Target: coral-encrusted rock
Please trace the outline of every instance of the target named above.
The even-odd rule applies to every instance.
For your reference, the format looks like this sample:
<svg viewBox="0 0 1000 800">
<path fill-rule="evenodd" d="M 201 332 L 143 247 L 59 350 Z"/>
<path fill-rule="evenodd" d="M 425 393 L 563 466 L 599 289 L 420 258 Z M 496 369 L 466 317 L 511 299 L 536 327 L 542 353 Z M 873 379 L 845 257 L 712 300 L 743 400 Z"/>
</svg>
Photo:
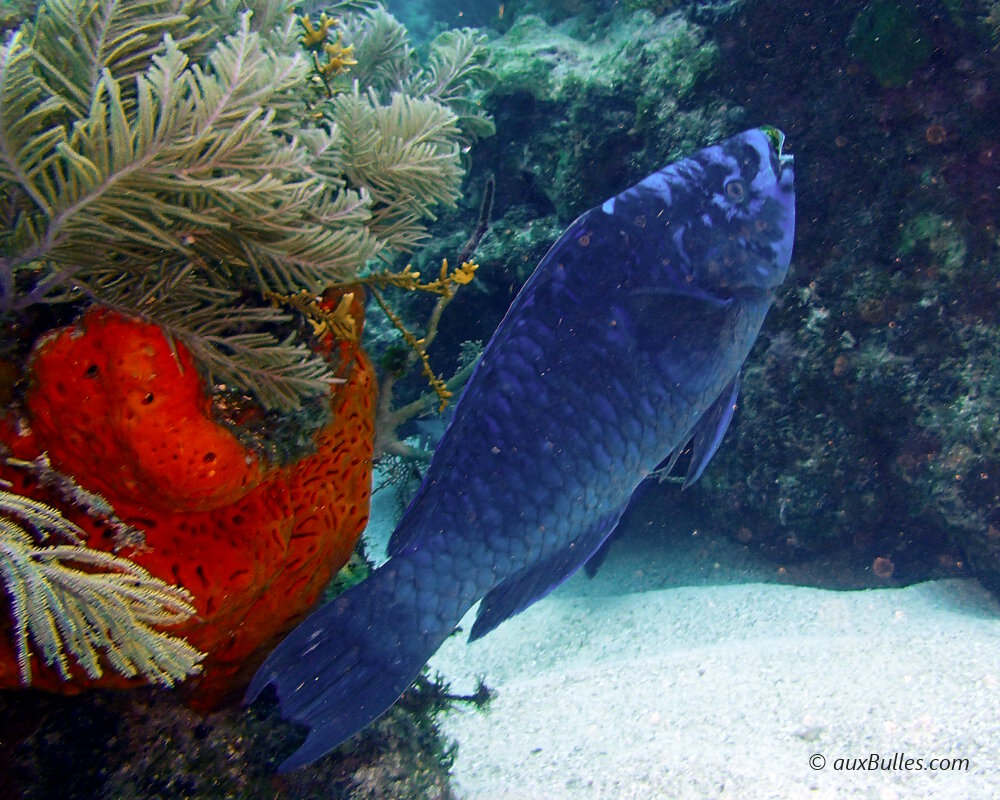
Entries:
<svg viewBox="0 0 1000 800">
<path fill-rule="evenodd" d="M 335 571 L 346 563 L 367 520 L 370 493 L 375 390 L 372 366 L 360 348 L 349 354 L 351 365 L 332 397 L 333 421 L 315 436 L 316 452 L 282 468 L 269 470 L 209 415 L 209 403 L 189 354 L 179 342 L 171 345 L 157 327 L 102 311 L 92 311 L 73 326 L 56 332 L 39 344 L 32 360 L 32 384 L 27 401 L 29 431 L 17 436 L 9 429 L 1 435 L 14 454 L 27 460 L 47 451 L 54 468 L 110 501 L 118 517 L 146 533 L 144 547 L 119 551 L 160 578 L 191 590 L 199 616 L 171 630 L 208 654 L 202 675 L 187 682 L 197 703 L 211 707 L 232 691 L 238 691 L 271 646 L 305 615 Z M 89 533 L 88 545 L 109 551 L 115 544 L 112 532 L 18 470 L 1 468 L 0 476 L 13 482 L 15 490 L 57 506 Z M 117 687 L 135 684 L 108 670 L 100 680 L 91 680 L 78 671 L 79 679 L 67 685 L 35 658 L 32 684 L 51 690 L 76 691 L 85 686 Z M 19 685 L 14 650 L 6 643 L 0 651 L 0 689 Z"/>
</svg>

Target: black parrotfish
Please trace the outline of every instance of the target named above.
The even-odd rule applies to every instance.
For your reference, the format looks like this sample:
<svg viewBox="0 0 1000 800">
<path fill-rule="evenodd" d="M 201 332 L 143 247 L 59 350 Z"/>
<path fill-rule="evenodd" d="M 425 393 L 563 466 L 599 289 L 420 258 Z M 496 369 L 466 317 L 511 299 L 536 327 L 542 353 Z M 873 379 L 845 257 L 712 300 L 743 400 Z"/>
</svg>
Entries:
<svg viewBox="0 0 1000 800">
<path fill-rule="evenodd" d="M 281 765 L 285 771 L 315 760 L 383 714 L 403 692 L 473 604 L 482 599 L 469 639 L 478 638 L 551 591 L 586 562 L 611 534 L 637 485 L 692 442 L 687 482 L 696 480 L 714 453 L 733 414 L 740 371 L 790 263 L 794 228 L 793 158 L 782 153 L 783 133 L 773 128 L 751 129 L 671 164 L 578 218 L 547 253 L 510 307 L 469 380 L 418 491 L 391 537 L 388 561 L 360 583 L 313 613 L 265 660 L 247 691 L 251 701 L 270 683 L 276 687 L 282 714 L 311 728 L 303 746 Z"/>
</svg>

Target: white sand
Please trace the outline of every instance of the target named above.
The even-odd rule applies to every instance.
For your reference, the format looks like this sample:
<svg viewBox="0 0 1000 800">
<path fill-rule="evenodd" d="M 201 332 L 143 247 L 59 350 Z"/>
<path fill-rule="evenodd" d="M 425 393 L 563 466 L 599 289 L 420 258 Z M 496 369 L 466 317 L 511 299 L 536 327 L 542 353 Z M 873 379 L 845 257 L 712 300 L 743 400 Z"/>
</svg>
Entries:
<svg viewBox="0 0 1000 800">
<path fill-rule="evenodd" d="M 619 800 L 663 798 L 877 798 L 1000 798 L 1000 607 L 974 581 L 934 581 L 904 588 L 840 592 L 759 582 L 774 576 L 775 565 L 747 562 L 745 549 L 682 535 L 655 536 L 648 520 L 665 516 L 658 512 L 634 523 L 647 531 L 618 544 L 594 581 L 581 575 L 471 646 L 462 635 L 450 639 L 430 663 L 452 680 L 453 690 L 471 692 L 480 674 L 497 693 L 487 712 L 459 708 L 444 719 L 444 730 L 460 744 L 454 772 L 457 793 L 466 800 Z M 868 759 L 874 753 L 888 760 L 923 759 L 924 770 L 836 770 L 835 759 Z M 928 761 L 939 758 L 968 758 L 967 771 L 930 771 Z M 377 505 L 372 528 L 377 541 L 391 525 L 385 501 Z M 826 757 L 824 769 L 811 769 L 810 756 Z"/>
<path fill-rule="evenodd" d="M 1000 797 L 1000 610 L 973 582 L 941 581 L 901 589 L 840 592 L 762 584 L 669 589 L 615 597 L 549 597 L 472 646 L 453 638 L 431 662 L 463 688 L 472 687 L 476 675 L 484 674 L 498 694 L 486 714 L 465 709 L 448 715 L 444 730 L 460 743 L 454 774 L 459 794 L 467 800 L 554 798 L 895 798 Z M 957 757 L 969 759 L 969 771 L 835 771 L 837 758 L 869 758 L 872 753 L 918 758 Z M 811 770 L 808 759 L 818 753 L 827 759 L 826 769 Z"/>
</svg>

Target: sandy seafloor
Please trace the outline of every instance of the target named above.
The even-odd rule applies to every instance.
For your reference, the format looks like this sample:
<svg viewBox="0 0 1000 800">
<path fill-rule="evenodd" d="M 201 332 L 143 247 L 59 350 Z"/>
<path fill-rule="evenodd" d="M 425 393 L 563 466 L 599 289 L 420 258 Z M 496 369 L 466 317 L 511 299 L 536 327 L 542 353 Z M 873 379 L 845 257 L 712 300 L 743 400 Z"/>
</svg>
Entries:
<svg viewBox="0 0 1000 800">
<path fill-rule="evenodd" d="M 1000 606 L 973 580 L 950 579 L 894 588 L 835 591 L 775 583 L 776 565 L 754 562 L 747 549 L 704 538 L 696 530 L 658 517 L 656 506 L 630 517 L 631 527 L 641 529 L 617 543 L 595 579 L 578 574 L 545 599 L 470 646 L 463 635 L 452 637 L 430 662 L 459 691 L 472 692 L 480 675 L 497 694 L 486 712 L 461 707 L 443 718 L 444 731 L 460 745 L 453 773 L 456 792 L 466 800 L 629 800 L 633 798 L 872 798 L 879 799 L 1000 797 Z M 925 769 L 837 770 L 838 759 L 871 760 L 872 754 L 898 765 L 921 758 Z M 371 530 L 391 528 L 386 497 L 376 500 Z M 930 771 L 931 758 L 968 759 L 968 769 Z M 817 755 L 826 760 L 823 769 L 813 769 Z"/>
</svg>

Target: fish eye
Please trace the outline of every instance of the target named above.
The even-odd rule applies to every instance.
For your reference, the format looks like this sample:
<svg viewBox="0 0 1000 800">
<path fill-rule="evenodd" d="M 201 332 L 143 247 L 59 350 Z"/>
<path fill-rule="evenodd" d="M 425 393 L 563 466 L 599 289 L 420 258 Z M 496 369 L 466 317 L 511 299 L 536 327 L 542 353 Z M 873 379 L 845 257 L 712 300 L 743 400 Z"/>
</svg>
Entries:
<svg viewBox="0 0 1000 800">
<path fill-rule="evenodd" d="M 732 201 L 737 202 L 742 202 L 746 195 L 746 188 L 744 182 L 738 178 L 725 183 L 724 190 L 727 198 Z"/>
</svg>

